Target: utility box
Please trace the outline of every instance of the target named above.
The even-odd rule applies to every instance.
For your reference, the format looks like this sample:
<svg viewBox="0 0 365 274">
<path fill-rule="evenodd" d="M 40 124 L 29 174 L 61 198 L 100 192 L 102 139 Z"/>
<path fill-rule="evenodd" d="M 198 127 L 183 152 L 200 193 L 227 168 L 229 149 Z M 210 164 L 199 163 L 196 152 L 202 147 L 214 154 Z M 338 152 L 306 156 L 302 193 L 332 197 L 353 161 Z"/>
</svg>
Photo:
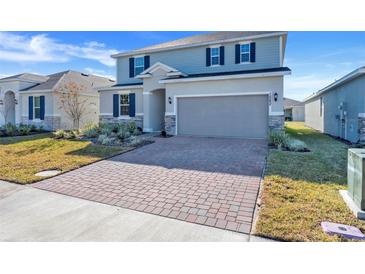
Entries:
<svg viewBox="0 0 365 274">
<path fill-rule="evenodd" d="M 359 207 L 361 210 L 365 210 L 365 149 L 349 149 L 348 152 L 348 194 L 358 208 Z"/>
</svg>

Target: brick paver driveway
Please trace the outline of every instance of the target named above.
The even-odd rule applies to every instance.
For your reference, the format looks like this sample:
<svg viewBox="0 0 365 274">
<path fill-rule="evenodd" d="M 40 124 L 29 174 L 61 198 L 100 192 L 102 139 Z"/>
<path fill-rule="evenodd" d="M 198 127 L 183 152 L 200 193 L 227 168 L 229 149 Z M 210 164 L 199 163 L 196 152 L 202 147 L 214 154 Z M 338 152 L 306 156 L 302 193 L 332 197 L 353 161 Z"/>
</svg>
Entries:
<svg viewBox="0 0 365 274">
<path fill-rule="evenodd" d="M 73 171 L 42 181 L 33 185 L 39 188 L 99 202 L 200 224 L 246 233 L 250 232 L 254 210 L 267 151 L 267 141 L 259 140 L 177 137 L 164 139 L 156 137 L 156 142 L 127 153 L 83 167 Z"/>
</svg>

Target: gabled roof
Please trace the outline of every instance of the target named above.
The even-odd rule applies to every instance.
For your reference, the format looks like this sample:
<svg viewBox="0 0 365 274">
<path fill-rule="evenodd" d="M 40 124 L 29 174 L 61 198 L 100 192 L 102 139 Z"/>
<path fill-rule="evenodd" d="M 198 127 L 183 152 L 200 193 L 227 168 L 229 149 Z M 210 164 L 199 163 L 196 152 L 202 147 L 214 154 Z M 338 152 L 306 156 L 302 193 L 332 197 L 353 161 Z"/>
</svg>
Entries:
<svg viewBox="0 0 365 274">
<path fill-rule="evenodd" d="M 304 104 L 305 103 L 292 99 L 283 97 L 285 98 L 282 99 L 284 99 L 283 101 L 284 105 L 284 109 L 289 109 L 293 107 L 294 106 L 303 106 Z"/>
<path fill-rule="evenodd" d="M 88 90 L 95 89 L 100 87 L 114 84 L 115 82 L 105 77 L 96 76 L 91 74 L 87 74 L 75 71 L 69 70 L 67 71 L 60 72 L 53 74 L 47 76 L 47 81 L 40 83 L 28 88 L 22 90 L 20 91 L 25 91 L 29 92 L 32 91 L 36 92 L 40 91 L 53 90 L 63 83 L 74 82 L 85 87 L 87 91 Z"/>
<path fill-rule="evenodd" d="M 134 50 L 120 53 L 112 55 L 113 58 L 138 54 L 174 49 L 179 48 L 191 47 L 211 44 L 216 43 L 226 42 L 233 41 L 245 40 L 263 37 L 277 36 L 282 35 L 287 35 L 287 32 L 277 31 L 223 31 L 221 32 L 214 32 L 203 34 L 196 35 L 183 38 L 159 44 L 153 45 L 139 49 Z"/>
<path fill-rule="evenodd" d="M 149 77 L 151 77 L 153 72 L 159 69 L 160 69 L 166 72 L 167 76 L 186 76 L 188 75 L 172 67 L 160 62 L 158 62 L 153 65 L 145 70 L 143 72 L 136 76 L 136 78 L 141 79 Z"/>
<path fill-rule="evenodd" d="M 305 98 L 303 102 L 306 102 L 314 98 L 323 94 L 323 93 L 331 91 L 332 89 L 337 87 L 360 76 L 364 74 L 365 74 L 365 66 L 363 66 L 353 71 L 336 81 L 320 90 L 306 98 Z"/>
<path fill-rule="evenodd" d="M 28 73 L 21 73 L 23 74 L 19 74 L 3 78 L 0 79 L 0 81 L 4 81 L 2 80 L 8 81 L 12 80 L 17 81 L 23 81 L 38 82 L 42 82 L 47 81 L 48 77 L 46 76 L 36 74 Z"/>
</svg>

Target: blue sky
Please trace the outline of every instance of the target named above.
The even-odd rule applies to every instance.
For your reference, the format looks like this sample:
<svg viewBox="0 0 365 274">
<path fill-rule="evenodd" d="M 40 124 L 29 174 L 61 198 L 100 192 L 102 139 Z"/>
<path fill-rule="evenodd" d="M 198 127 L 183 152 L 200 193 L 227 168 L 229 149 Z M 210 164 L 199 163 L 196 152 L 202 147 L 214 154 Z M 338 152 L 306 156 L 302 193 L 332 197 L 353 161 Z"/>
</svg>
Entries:
<svg viewBox="0 0 365 274">
<path fill-rule="evenodd" d="M 26 72 L 47 74 L 70 69 L 112 77 L 116 76 L 114 62 L 109 56 L 114 53 L 146 46 L 200 33 L 202 32 L 0 32 L 0 77 Z M 289 32 L 285 58 L 285 65 L 292 69 L 292 75 L 285 78 L 285 96 L 300 100 L 356 68 L 365 65 L 365 32 Z"/>
</svg>

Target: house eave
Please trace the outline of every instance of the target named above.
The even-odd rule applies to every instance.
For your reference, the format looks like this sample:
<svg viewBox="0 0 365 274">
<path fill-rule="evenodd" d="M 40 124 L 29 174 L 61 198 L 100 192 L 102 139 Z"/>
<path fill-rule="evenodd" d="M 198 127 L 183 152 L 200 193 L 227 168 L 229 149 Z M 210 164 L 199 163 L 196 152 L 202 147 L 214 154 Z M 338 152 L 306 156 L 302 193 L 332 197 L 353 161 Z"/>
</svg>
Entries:
<svg viewBox="0 0 365 274">
<path fill-rule="evenodd" d="M 121 90 L 139 89 L 141 89 L 143 88 L 143 84 L 139 85 L 131 85 L 121 86 L 105 87 L 98 88 L 98 92 L 106 91 Z"/>
<path fill-rule="evenodd" d="M 190 44 L 178 46 L 174 46 L 157 49 L 135 50 L 114 54 L 110 56 L 113 58 L 117 58 L 122 57 L 131 56 L 139 54 L 143 54 L 150 53 L 166 51 L 178 49 L 197 47 L 201 46 L 212 45 L 222 43 L 226 43 L 233 42 L 250 40 L 254 39 L 279 36 L 283 36 L 287 35 L 287 34 L 286 30 L 285 32 L 280 32 L 265 34 L 257 35 L 228 39 L 220 40 L 216 40 L 207 42 L 203 42 L 194 44 Z"/>
<path fill-rule="evenodd" d="M 279 76 L 290 75 L 292 71 L 282 71 L 278 72 L 256 73 L 229 75 L 214 76 L 200 77 L 189 78 L 167 79 L 163 79 L 158 82 L 162 84 L 171 83 L 189 82 L 208 81 L 226 80 L 237 79 L 257 78 L 268 77 L 274 77 Z"/>
<path fill-rule="evenodd" d="M 330 90 L 339 86 L 345 83 L 362 75 L 363 74 L 365 74 L 365 67 L 360 67 L 362 68 L 357 69 L 352 72 L 351 72 L 338 80 L 329 85 L 313 94 L 304 99 L 303 102 L 305 103 L 325 93 L 330 91 Z"/>
</svg>

